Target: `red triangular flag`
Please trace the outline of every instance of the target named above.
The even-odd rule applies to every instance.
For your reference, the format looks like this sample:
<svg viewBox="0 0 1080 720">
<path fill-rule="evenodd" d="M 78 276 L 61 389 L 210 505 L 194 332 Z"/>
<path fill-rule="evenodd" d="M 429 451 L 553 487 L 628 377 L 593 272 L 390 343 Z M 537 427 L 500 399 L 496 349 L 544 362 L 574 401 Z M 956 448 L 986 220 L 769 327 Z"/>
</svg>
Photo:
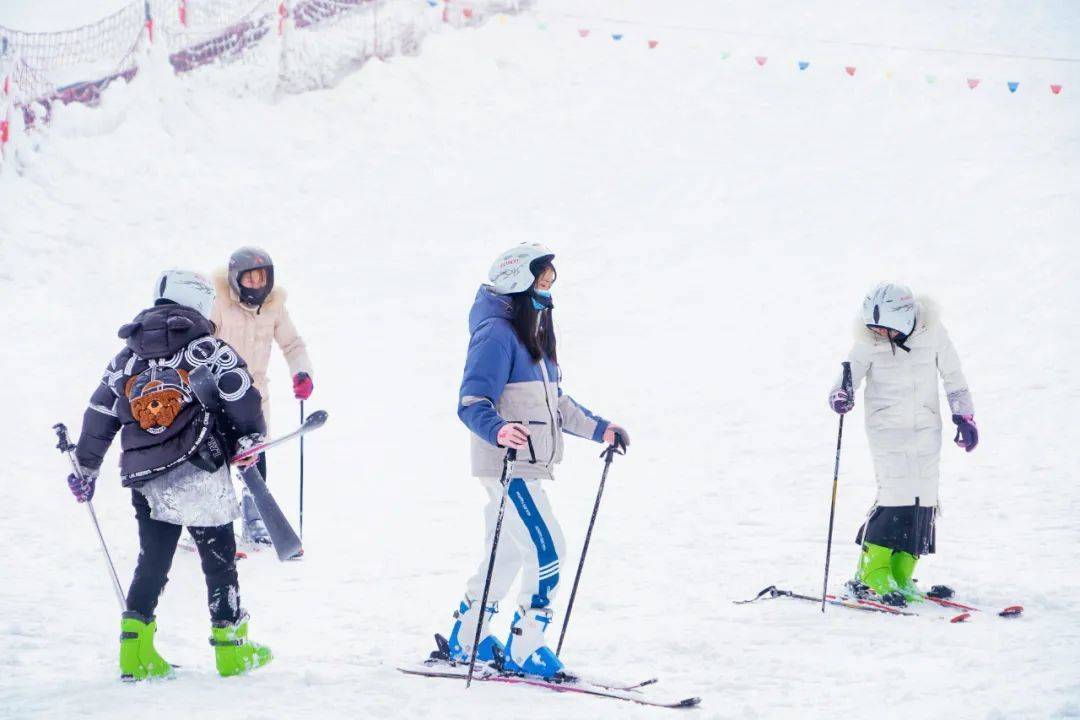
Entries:
<svg viewBox="0 0 1080 720">
<path fill-rule="evenodd" d="M 760 66 L 764 66 L 764 65 L 767 61 L 767 57 L 763 56 L 756 56 L 755 59 L 756 63 Z"/>
<path fill-rule="evenodd" d="M 980 79 L 970 78 L 967 80 L 967 84 L 970 89 L 974 89 L 980 84 Z"/>
<path fill-rule="evenodd" d="M 1051 84 L 1050 88 L 1053 94 L 1060 94 L 1062 89 L 1062 85 L 1058 84 Z"/>
<path fill-rule="evenodd" d="M 850 76 L 854 76 L 856 71 L 856 67 L 852 66 L 846 66 L 845 68 L 845 72 Z"/>
<path fill-rule="evenodd" d="M 583 38 L 588 37 L 589 33 L 590 35 L 590 30 L 586 28 L 582 28 L 578 30 L 579 36 Z"/>
<path fill-rule="evenodd" d="M 651 49 L 655 48 L 658 44 L 658 40 L 648 40 L 648 47 Z"/>
</svg>

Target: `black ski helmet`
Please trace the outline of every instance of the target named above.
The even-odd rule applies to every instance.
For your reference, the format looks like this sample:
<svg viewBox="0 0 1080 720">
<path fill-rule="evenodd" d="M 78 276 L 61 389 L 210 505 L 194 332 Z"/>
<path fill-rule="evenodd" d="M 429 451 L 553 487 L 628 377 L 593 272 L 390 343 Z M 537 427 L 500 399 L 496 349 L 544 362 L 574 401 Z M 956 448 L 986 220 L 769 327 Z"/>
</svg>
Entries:
<svg viewBox="0 0 1080 720">
<path fill-rule="evenodd" d="M 228 277 L 230 288 L 239 298 L 242 303 L 254 307 L 261 307 L 273 289 L 274 285 L 274 269 L 272 260 L 267 252 L 257 247 L 246 246 L 234 251 L 230 257 L 228 268 Z M 244 287 L 240 281 L 243 274 L 251 270 L 266 269 L 267 281 L 264 287 L 257 289 Z"/>
</svg>

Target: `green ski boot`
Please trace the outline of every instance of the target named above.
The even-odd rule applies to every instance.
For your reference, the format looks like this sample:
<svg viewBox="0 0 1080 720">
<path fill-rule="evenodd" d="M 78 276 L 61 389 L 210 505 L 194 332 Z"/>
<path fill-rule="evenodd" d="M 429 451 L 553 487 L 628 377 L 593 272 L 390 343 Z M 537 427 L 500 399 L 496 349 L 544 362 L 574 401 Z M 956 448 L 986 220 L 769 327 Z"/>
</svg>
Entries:
<svg viewBox="0 0 1080 720">
<path fill-rule="evenodd" d="M 270 648 L 250 642 L 248 638 L 248 616 L 245 612 L 236 623 L 220 622 L 213 622 L 210 643 L 215 649 L 217 671 L 223 676 L 235 676 L 263 666 L 270 662 L 272 655 Z"/>
<path fill-rule="evenodd" d="M 898 591 L 902 594 L 908 603 L 923 601 L 923 593 L 916 587 L 913 577 L 918 557 L 903 551 L 893 552 L 890 563 L 892 576 L 896 583 Z"/>
<path fill-rule="evenodd" d="M 866 543 L 859 561 L 858 580 L 874 591 L 885 604 L 896 606 L 905 606 L 906 602 L 892 573 L 891 561 L 893 554 L 892 549 L 870 543 Z"/>
<path fill-rule="evenodd" d="M 148 618 L 135 611 L 129 611 L 122 614 L 120 642 L 120 662 L 121 679 L 127 681 L 136 681 L 151 678 L 168 678 L 174 675 L 174 668 L 159 655 L 154 646 L 153 641 L 157 627 L 155 617 Z"/>
</svg>

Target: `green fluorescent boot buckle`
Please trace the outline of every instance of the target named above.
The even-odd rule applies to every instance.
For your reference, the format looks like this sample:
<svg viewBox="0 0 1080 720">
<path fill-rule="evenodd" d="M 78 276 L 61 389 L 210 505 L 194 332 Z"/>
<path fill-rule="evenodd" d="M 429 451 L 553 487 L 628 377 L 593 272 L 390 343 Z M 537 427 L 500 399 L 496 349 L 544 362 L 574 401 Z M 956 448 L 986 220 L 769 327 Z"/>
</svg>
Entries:
<svg viewBox="0 0 1080 720">
<path fill-rule="evenodd" d="M 130 611 L 122 613 L 120 644 L 120 663 L 121 679 L 127 681 L 136 681 L 151 678 L 167 678 L 174 676 L 174 668 L 156 651 L 153 642 L 157 627 L 155 617 L 148 618 L 134 611 Z"/>
<path fill-rule="evenodd" d="M 250 642 L 248 638 L 248 616 L 245 612 L 236 623 L 214 622 L 212 626 L 210 644 L 214 647 L 217 671 L 223 676 L 235 676 L 263 666 L 270 662 L 272 655 L 270 648 Z"/>
</svg>

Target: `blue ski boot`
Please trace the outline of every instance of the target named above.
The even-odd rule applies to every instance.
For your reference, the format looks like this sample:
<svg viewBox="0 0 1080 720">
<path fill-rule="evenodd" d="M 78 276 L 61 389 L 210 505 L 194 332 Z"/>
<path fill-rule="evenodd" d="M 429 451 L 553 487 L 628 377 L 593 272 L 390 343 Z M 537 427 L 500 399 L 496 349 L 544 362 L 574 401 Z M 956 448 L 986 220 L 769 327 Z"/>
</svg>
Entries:
<svg viewBox="0 0 1080 720">
<path fill-rule="evenodd" d="M 449 660 L 462 663 L 470 663 L 472 646 L 476 634 L 478 613 L 474 611 L 479 602 L 471 599 L 466 595 L 454 615 L 455 621 L 448 640 L 449 652 Z M 502 643 L 487 631 L 494 616 L 498 611 L 498 602 L 488 603 L 484 619 L 484 627 L 477 653 L 477 661 L 483 663 L 491 662 L 504 651 Z"/>
<path fill-rule="evenodd" d="M 547 608 L 519 608 L 514 617 L 509 638 L 506 644 L 504 670 L 551 679 L 565 674 L 563 664 L 552 649 L 544 644 L 544 632 L 552 619 L 552 611 Z"/>
</svg>

